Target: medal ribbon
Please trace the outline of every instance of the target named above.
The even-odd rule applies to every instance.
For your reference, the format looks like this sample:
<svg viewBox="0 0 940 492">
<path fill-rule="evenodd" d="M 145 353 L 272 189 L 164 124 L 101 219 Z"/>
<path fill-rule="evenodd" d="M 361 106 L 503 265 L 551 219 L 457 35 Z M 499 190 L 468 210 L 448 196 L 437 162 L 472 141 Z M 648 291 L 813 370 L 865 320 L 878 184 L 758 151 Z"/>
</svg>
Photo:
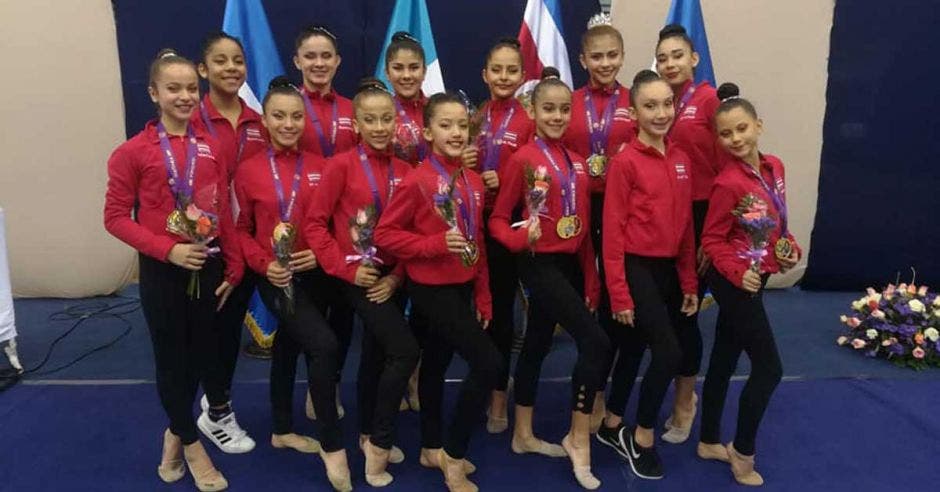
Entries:
<svg viewBox="0 0 940 492">
<path fill-rule="evenodd" d="M 552 155 L 548 147 L 541 138 L 536 137 L 535 142 L 548 160 L 554 171 L 556 176 L 559 180 L 562 200 L 563 216 L 569 216 L 576 213 L 576 183 L 577 177 L 572 163 L 566 152 L 564 153 L 567 163 L 567 172 L 563 172 Z"/>
<path fill-rule="evenodd" d="M 745 167 L 747 171 L 751 176 L 759 181 L 765 191 L 771 198 L 780 218 L 781 228 L 781 237 L 786 237 L 788 232 L 787 221 L 787 208 L 783 197 L 777 192 L 776 188 L 769 185 L 763 177 L 761 173 L 742 161 L 741 165 Z M 773 173 L 771 170 L 771 176 L 773 179 Z"/>
<path fill-rule="evenodd" d="M 490 132 L 492 125 L 492 108 L 488 106 L 484 125 L 481 133 L 484 141 L 484 158 L 482 168 L 485 171 L 495 170 L 498 166 L 501 147 L 501 142 L 507 130 L 516 108 L 515 102 L 510 108 L 496 132 L 492 134 Z"/>
<path fill-rule="evenodd" d="M 320 144 L 321 151 L 324 157 L 329 157 L 333 156 L 338 123 L 338 103 L 334 96 L 332 107 L 331 138 L 327 139 L 320 121 L 314 109 L 311 101 L 306 91 L 302 89 L 301 94 L 303 98 L 306 110 L 312 123 Z"/>
<path fill-rule="evenodd" d="M 612 118 L 619 98 L 621 88 L 618 82 L 616 88 L 610 97 L 605 108 L 602 118 L 598 120 L 596 109 L 593 102 L 590 87 L 585 92 L 585 104 L 588 129 L 590 134 L 590 140 L 591 152 L 599 154 L 605 154 L 606 150 L 606 145 L 610 134 Z"/>
<path fill-rule="evenodd" d="M 277 199 L 279 208 L 280 220 L 283 222 L 290 222 L 293 207 L 299 190 L 301 179 L 303 160 L 303 153 L 298 153 L 292 184 L 289 202 L 285 203 L 283 189 L 273 150 L 269 147 L 267 151 Z"/>
<path fill-rule="evenodd" d="M 383 207 L 378 189 L 377 182 L 372 171 L 370 162 L 361 143 L 357 148 L 361 164 L 368 181 L 376 210 L 377 217 L 381 215 Z M 391 201 L 394 190 L 394 171 L 392 162 L 390 158 L 388 166 L 388 182 L 387 189 L 386 204 Z"/>
<path fill-rule="evenodd" d="M 476 206 L 473 193 L 468 179 L 465 172 L 462 173 L 463 187 L 463 191 L 455 190 L 460 194 L 458 206 L 465 228 L 464 232 L 468 241 L 473 241 L 475 237 L 476 227 L 475 228 L 476 212 Z M 438 161 L 434 155 L 430 155 L 429 161 L 441 177 L 449 183 L 451 178 L 442 164 Z M 456 172 L 460 172 L 459 168 Z"/>
<path fill-rule="evenodd" d="M 181 181 L 165 127 L 162 122 L 157 122 L 157 131 L 160 145 L 168 175 L 168 183 L 175 200 L 178 209 L 183 205 L 181 198 L 192 199 L 193 187 L 198 152 L 197 151 L 196 139 L 191 125 L 187 126 L 186 166 L 184 174 L 187 180 Z"/>
</svg>

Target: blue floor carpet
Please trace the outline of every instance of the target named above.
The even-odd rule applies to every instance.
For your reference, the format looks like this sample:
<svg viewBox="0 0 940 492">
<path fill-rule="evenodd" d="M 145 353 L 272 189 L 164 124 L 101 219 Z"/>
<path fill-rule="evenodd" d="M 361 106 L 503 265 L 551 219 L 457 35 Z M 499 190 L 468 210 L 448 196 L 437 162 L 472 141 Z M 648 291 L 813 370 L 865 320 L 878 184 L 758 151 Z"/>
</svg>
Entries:
<svg viewBox="0 0 940 492">
<path fill-rule="evenodd" d="M 767 481 L 765 491 L 936 491 L 936 458 L 940 452 L 940 422 L 936 417 L 940 402 L 940 381 L 910 381 L 831 379 L 783 382 L 770 405 L 758 441 L 758 466 Z M 0 397 L 0 433 L 5 450 L 0 473 L 0 491 L 106 491 L 195 490 L 189 477 L 174 485 L 163 485 L 156 475 L 164 419 L 152 384 L 76 386 L 19 385 Z M 266 385 L 243 383 L 235 386 L 241 423 L 260 441 L 254 452 L 239 456 L 223 455 L 213 448 L 210 453 L 230 480 L 232 491 L 330 490 L 318 458 L 272 448 L 267 441 L 270 429 Z M 733 484 L 727 465 L 699 460 L 694 454 L 695 428 L 692 439 L 683 445 L 659 445 L 667 475 L 659 482 L 639 481 L 613 452 L 594 442 L 594 471 L 603 482 L 602 490 L 673 491 L 748 490 Z M 485 491 L 536 490 L 577 490 L 568 460 L 511 454 L 508 434 L 490 436 L 481 429 L 471 444 L 469 458 L 479 466 L 476 481 Z M 421 468 L 416 461 L 418 447 L 417 414 L 405 412 L 400 420 L 399 443 L 407 455 L 406 463 L 392 467 L 395 481 L 386 491 L 444 490 L 440 472 Z M 542 383 L 537 408 L 536 432 L 548 440 L 560 440 L 567 425 L 566 402 L 569 388 L 563 383 Z M 724 437 L 731 439 L 736 398 L 742 384 L 733 383 L 724 425 Z M 358 490 L 368 490 L 362 475 L 362 454 L 351 453 L 354 483 Z M 313 433 L 312 424 L 301 417 L 302 390 L 298 386 L 296 430 Z M 346 401 L 351 413 L 346 417 L 347 449 L 354 449 L 355 411 Z M 456 385 L 448 385 L 448 407 L 453 401 Z M 344 395 L 353 395 L 352 385 L 345 385 Z"/>
</svg>

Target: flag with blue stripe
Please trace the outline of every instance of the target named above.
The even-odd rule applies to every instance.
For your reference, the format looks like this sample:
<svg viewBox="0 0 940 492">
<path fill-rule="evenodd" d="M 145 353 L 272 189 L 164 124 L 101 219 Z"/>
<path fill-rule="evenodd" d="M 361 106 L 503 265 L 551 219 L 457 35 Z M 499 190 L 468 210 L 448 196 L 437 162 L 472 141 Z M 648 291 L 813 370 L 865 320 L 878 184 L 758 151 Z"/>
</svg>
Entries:
<svg viewBox="0 0 940 492">
<path fill-rule="evenodd" d="M 437 54 L 429 16 L 425 0 L 396 0 L 374 76 L 392 88 L 385 74 L 385 52 L 395 32 L 402 31 L 408 32 L 419 41 L 425 53 L 427 69 L 425 79 L 422 85 L 423 92 L 428 96 L 445 90 L 441 68 Z"/>
<path fill-rule="evenodd" d="M 285 74 L 261 0 L 227 0 L 225 9 L 222 29 L 227 33 L 240 39 L 245 51 L 247 70 L 246 82 L 239 91 L 239 94 L 249 107 L 260 113 L 262 109 L 260 102 L 266 93 L 268 84 L 272 78 Z"/>
<path fill-rule="evenodd" d="M 694 49 L 699 54 L 699 63 L 695 70 L 695 82 L 708 81 L 712 86 L 716 84 L 706 33 L 700 0 L 673 0 L 666 20 L 665 24 L 680 24 L 685 28 L 689 37 L 693 41 Z"/>
</svg>

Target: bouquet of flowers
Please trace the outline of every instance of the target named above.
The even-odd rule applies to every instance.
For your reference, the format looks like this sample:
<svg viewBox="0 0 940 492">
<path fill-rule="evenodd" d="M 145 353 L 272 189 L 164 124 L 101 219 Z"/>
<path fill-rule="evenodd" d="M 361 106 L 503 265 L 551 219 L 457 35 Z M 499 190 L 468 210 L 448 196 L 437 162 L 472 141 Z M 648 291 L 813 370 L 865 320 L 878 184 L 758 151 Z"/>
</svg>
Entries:
<svg viewBox="0 0 940 492">
<path fill-rule="evenodd" d="M 449 181 L 442 176 L 438 176 L 437 191 L 433 196 L 435 209 L 447 224 L 451 230 L 459 232 L 458 220 L 457 216 L 458 212 L 458 200 L 454 195 L 456 188 L 456 181 L 458 177 L 463 171 L 462 168 L 453 174 Z M 478 258 L 478 253 L 475 242 L 468 241 L 464 251 L 460 255 L 463 265 L 469 267 L 475 264 Z"/>
<path fill-rule="evenodd" d="M 738 205 L 731 213 L 737 218 L 739 223 L 745 231 L 748 237 L 748 244 L 745 250 L 738 255 L 750 261 L 750 269 L 759 275 L 761 263 L 766 253 L 770 233 L 776 226 L 776 222 L 768 213 L 768 206 L 763 200 L 748 192 L 740 201 Z"/>
<path fill-rule="evenodd" d="M 399 158 L 409 163 L 414 164 L 419 163 L 421 159 L 421 152 L 422 138 L 419 129 L 412 123 L 399 122 L 396 127 L 393 137 L 393 150 L 395 155 Z"/>
<path fill-rule="evenodd" d="M 528 189 L 525 195 L 526 207 L 528 211 L 528 219 L 511 224 L 512 228 L 527 226 L 533 222 L 539 220 L 538 217 L 546 212 L 546 203 L 548 191 L 550 187 L 551 177 L 548 173 L 546 166 L 539 166 L 535 168 L 528 165 L 525 168 L 525 177 Z"/>
<path fill-rule="evenodd" d="M 276 260 L 281 267 L 288 268 L 291 260 L 297 233 L 294 225 L 288 222 L 279 222 L 275 227 L 272 236 L 272 244 Z M 282 288 L 286 301 L 285 310 L 287 314 L 293 314 L 295 301 L 294 296 L 293 284 L 289 283 L 288 285 Z"/>
<path fill-rule="evenodd" d="M 889 285 L 880 292 L 868 288 L 865 296 L 853 302 L 850 313 L 840 316 L 840 320 L 845 326 L 845 332 L 835 340 L 838 345 L 864 352 L 866 356 L 886 358 L 897 365 L 919 370 L 929 367 L 940 367 L 940 295 L 929 292 L 926 286 L 916 286 L 912 280 L 911 284 Z"/>
<path fill-rule="evenodd" d="M 177 199 L 177 208 L 168 215 L 166 227 L 167 231 L 180 237 L 194 244 L 206 245 L 218 236 L 219 226 L 218 216 L 200 208 L 192 201 Z M 200 286 L 199 271 L 192 271 L 186 292 L 191 299 L 198 299 L 200 295 Z M 219 253 L 219 248 L 215 247 L 208 250 L 209 255 Z"/>
<path fill-rule="evenodd" d="M 374 245 L 373 236 L 374 230 L 377 224 L 377 216 L 375 206 L 370 204 L 366 207 L 357 211 L 357 214 L 349 219 L 349 229 L 353 247 L 357 255 L 346 255 L 346 262 L 350 263 L 358 261 L 363 265 L 368 266 L 374 266 L 383 262 L 376 256 L 377 250 Z"/>
</svg>

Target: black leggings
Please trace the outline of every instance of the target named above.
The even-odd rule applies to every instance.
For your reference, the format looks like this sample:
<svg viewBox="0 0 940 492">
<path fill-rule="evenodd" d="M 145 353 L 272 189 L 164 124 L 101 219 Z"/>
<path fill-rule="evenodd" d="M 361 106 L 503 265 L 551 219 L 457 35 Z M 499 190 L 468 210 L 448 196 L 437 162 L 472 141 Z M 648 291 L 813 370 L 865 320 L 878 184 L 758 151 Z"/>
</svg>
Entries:
<svg viewBox="0 0 940 492">
<path fill-rule="evenodd" d="M 341 382 L 341 377 L 351 342 L 354 325 L 354 311 L 344 293 L 344 281 L 335 277 L 328 276 L 325 281 L 325 293 L 328 306 L 327 312 L 327 320 L 338 338 L 339 344 L 338 362 L 336 376 L 337 383 Z"/>
<path fill-rule="evenodd" d="M 480 422 L 488 395 L 496 386 L 499 375 L 503 372 L 501 355 L 477 320 L 472 304 L 473 284 L 437 285 L 428 285 L 409 283 L 409 293 L 416 309 L 428 321 L 418 388 L 421 408 L 420 417 L 423 448 L 435 449 L 443 447 L 449 456 L 458 459 L 464 458 L 474 429 Z M 442 409 L 445 374 L 455 351 L 468 363 L 469 371 L 461 386 L 453 418 L 445 439 L 442 435 Z"/>
<path fill-rule="evenodd" d="M 578 358 L 573 371 L 571 409 L 589 414 L 593 411 L 594 395 L 603 388 L 610 362 L 610 341 L 584 303 L 582 275 L 575 254 L 521 254 L 519 258 L 521 280 L 530 291 L 529 320 L 522 350 L 516 367 L 515 390 L 515 400 L 517 405 L 530 407 L 534 406 L 541 365 L 550 350 L 555 324 L 561 324 L 571 335 L 578 346 Z"/>
<path fill-rule="evenodd" d="M 329 453 L 342 449 L 342 432 L 335 404 L 336 385 L 335 374 L 339 359 L 340 344 L 336 334 L 323 315 L 326 305 L 324 290 L 328 277 L 319 269 L 296 274 L 293 278 L 294 298 L 293 313 L 288 312 L 282 289 L 274 286 L 265 279 L 258 280 L 258 290 L 264 304 L 278 319 L 279 327 L 274 339 L 270 375 L 270 395 L 272 410 L 274 434 L 286 434 L 292 432 L 293 394 L 298 356 L 302 353 L 306 355 L 308 378 L 308 387 L 317 416 L 316 424 L 322 448 Z"/>
<path fill-rule="evenodd" d="M 733 374 L 742 351 L 746 353 L 751 363 L 751 373 L 741 393 L 734 444 L 736 450 L 745 455 L 755 454 L 755 440 L 760 422 L 776 387 L 782 378 L 782 367 L 780 358 L 762 300 L 763 288 L 755 296 L 733 285 L 712 267 L 706 275 L 720 309 L 715 340 L 703 389 L 703 406 L 700 441 L 712 445 L 720 442 L 720 422 L 730 379 Z M 768 276 L 763 275 L 762 284 L 766 283 Z"/>
<path fill-rule="evenodd" d="M 154 354 L 157 390 L 162 405 L 169 419 L 169 430 L 186 445 L 196 442 L 198 437 L 192 408 L 200 381 L 204 379 L 207 370 L 218 363 L 219 331 L 215 309 L 217 301 L 214 291 L 222 281 L 223 263 L 217 258 L 209 258 L 199 273 L 200 287 L 197 298 L 191 299 L 186 291 L 192 272 L 170 264 L 139 254 L 140 299 L 143 313 L 150 333 Z M 222 392 L 220 388 L 210 386 L 219 382 L 216 378 L 209 378 L 207 391 Z"/>
<path fill-rule="evenodd" d="M 516 296 L 519 285 L 516 256 L 501 244 L 490 236 L 486 236 L 486 245 L 489 274 L 489 284 L 493 307 L 493 318 L 487 331 L 502 356 L 502 370 L 499 375 L 495 391 L 506 391 L 508 383 L 512 343 L 514 332 L 514 312 Z"/>
<path fill-rule="evenodd" d="M 408 381 L 418 361 L 419 347 L 406 322 L 399 305 L 394 298 L 378 305 L 368 299 L 364 288 L 343 282 L 343 291 L 348 303 L 363 321 L 363 350 L 357 384 L 360 418 L 360 432 L 370 435 L 370 443 L 383 449 L 390 449 L 395 441 L 395 431 L 400 402 Z M 368 349 L 367 344 L 375 344 Z"/>
<path fill-rule="evenodd" d="M 218 357 L 218 364 L 208 370 L 203 384 L 210 406 L 217 407 L 225 405 L 231 401 L 231 387 L 236 365 L 241 348 L 241 344 L 244 322 L 250 299 L 256 287 L 255 276 L 247 273 L 239 285 L 235 287 L 218 316 L 220 327 Z M 213 387 L 221 391 L 210 391 Z M 214 385 L 210 379 L 217 381 Z"/>
</svg>

